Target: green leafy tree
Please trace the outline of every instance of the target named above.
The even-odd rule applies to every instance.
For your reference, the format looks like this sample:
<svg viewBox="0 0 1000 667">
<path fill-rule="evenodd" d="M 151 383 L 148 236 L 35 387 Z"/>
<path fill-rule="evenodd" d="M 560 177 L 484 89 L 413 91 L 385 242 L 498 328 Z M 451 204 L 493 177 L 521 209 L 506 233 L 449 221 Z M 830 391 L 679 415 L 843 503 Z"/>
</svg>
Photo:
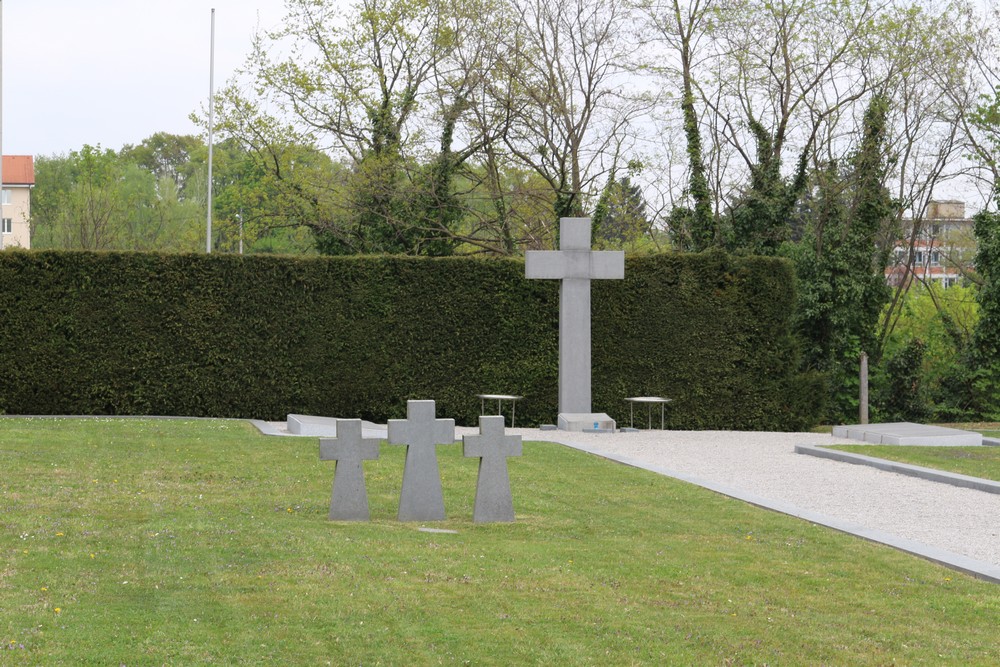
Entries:
<svg viewBox="0 0 1000 667">
<path fill-rule="evenodd" d="M 473 24 L 479 3 L 432 0 L 361 0 L 348 4 L 326 0 L 287 0 L 288 15 L 283 28 L 258 38 L 244 74 L 252 81 L 248 91 L 234 82 L 220 95 L 220 128 L 258 158 L 258 163 L 304 213 L 297 221 L 315 231 L 317 248 L 331 254 L 366 252 L 441 254 L 451 252 L 461 216 L 451 197 L 458 168 L 471 154 L 467 147 L 454 148 L 455 125 L 467 108 L 467 98 L 478 80 L 450 67 L 463 37 Z M 316 166 L 331 154 L 347 168 L 329 170 L 326 179 L 299 169 L 307 161 Z M 424 161 L 430 135 L 439 136 L 439 150 Z M 291 168 L 288 148 L 295 148 L 295 169 Z M 298 151 L 301 147 L 315 154 L 308 160 Z M 292 48 L 288 57 L 278 56 L 287 45 Z"/>
<path fill-rule="evenodd" d="M 927 401 L 924 411 L 934 421 L 965 421 L 979 418 L 973 395 L 969 361 L 971 335 L 978 319 L 979 309 L 976 300 L 978 290 L 972 286 L 957 285 L 945 288 L 935 281 L 919 282 L 907 291 L 892 332 L 883 342 L 883 359 L 887 362 L 874 369 L 873 382 L 880 382 L 879 376 L 892 376 L 891 362 L 895 358 L 910 358 L 906 349 L 915 340 L 921 341 L 923 349 L 919 381 L 922 391 L 920 398 Z M 888 391 L 880 398 L 873 392 L 877 404 L 896 399 Z"/>
<path fill-rule="evenodd" d="M 195 171 L 204 166 L 207 160 L 207 147 L 201 138 L 191 135 L 177 135 L 164 132 L 157 132 L 143 140 L 139 145 L 125 145 L 120 152 L 120 156 L 125 160 L 145 169 L 153 174 L 158 181 L 167 177 L 176 183 L 178 193 L 181 198 L 198 195 L 185 192 L 185 187 Z"/>
<path fill-rule="evenodd" d="M 104 250 L 141 250 L 192 251 L 197 249 L 200 225 L 204 218 L 204 203 L 182 197 L 179 185 L 172 175 L 157 176 L 150 168 L 133 160 L 134 154 L 131 149 L 117 152 L 86 145 L 66 156 L 41 157 L 37 160 L 36 185 L 32 210 L 32 245 L 37 248 Z M 188 169 L 187 163 L 178 163 L 179 168 Z"/>
<path fill-rule="evenodd" d="M 128 245 L 128 233 L 134 226 L 136 208 L 149 200 L 153 184 L 151 176 L 144 184 L 135 182 L 143 176 L 131 170 L 126 179 L 126 168 L 115 152 L 86 144 L 80 151 L 72 151 L 67 158 L 53 158 L 52 162 L 64 163 L 50 165 L 41 159 L 39 176 L 45 178 L 49 173 L 58 174 L 63 177 L 52 182 L 41 181 L 32 218 L 34 247 L 54 247 L 92 250 L 115 249 Z"/>
</svg>

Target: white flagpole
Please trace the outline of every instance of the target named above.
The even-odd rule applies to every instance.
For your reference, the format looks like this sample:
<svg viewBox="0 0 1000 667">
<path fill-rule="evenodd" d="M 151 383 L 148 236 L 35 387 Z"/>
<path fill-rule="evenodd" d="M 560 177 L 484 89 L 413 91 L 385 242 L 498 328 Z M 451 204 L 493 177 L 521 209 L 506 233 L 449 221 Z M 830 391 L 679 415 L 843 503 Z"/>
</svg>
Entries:
<svg viewBox="0 0 1000 667">
<path fill-rule="evenodd" d="M 207 219 L 206 252 L 210 254 L 212 250 L 212 231 L 213 159 L 214 106 L 214 62 L 215 40 L 215 8 L 211 9 L 211 37 L 210 60 L 210 83 L 208 149 L 208 173 L 207 196 Z"/>
</svg>

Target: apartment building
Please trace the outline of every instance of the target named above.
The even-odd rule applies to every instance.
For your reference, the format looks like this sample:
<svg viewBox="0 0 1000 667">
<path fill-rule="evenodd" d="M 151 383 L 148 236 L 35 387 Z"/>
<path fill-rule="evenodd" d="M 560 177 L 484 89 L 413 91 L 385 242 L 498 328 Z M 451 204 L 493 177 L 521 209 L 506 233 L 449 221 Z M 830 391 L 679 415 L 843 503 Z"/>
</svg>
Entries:
<svg viewBox="0 0 1000 667">
<path fill-rule="evenodd" d="M 2 160 L 2 204 L 0 210 L 0 249 L 13 247 L 30 248 L 30 205 L 31 191 L 35 182 L 33 156 L 11 155 L 3 155 Z"/>
<path fill-rule="evenodd" d="M 973 229 L 973 220 L 966 217 L 964 201 L 930 201 L 925 215 L 920 221 L 903 220 L 903 238 L 896 245 L 892 264 L 886 269 L 886 278 L 890 285 L 897 286 L 909 280 L 935 281 L 945 288 L 963 282 L 966 272 L 972 267 L 976 245 Z"/>
</svg>

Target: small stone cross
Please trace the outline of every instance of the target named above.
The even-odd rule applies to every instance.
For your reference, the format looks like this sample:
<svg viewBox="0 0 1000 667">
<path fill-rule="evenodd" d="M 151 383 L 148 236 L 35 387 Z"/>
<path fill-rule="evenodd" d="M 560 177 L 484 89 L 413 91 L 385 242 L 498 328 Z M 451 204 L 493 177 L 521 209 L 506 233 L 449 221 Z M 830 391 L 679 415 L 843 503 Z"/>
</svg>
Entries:
<svg viewBox="0 0 1000 667">
<path fill-rule="evenodd" d="M 463 456 L 468 457 L 479 457 L 480 461 L 475 500 L 473 519 L 475 523 L 502 522 L 511 522 L 515 520 L 507 463 L 507 456 L 521 456 L 522 452 L 521 436 L 505 436 L 504 416 L 479 416 L 480 435 L 463 435 Z"/>
<path fill-rule="evenodd" d="M 590 280 L 595 279 L 624 279 L 624 253 L 619 251 L 591 251 L 591 223 L 589 218 L 561 218 L 560 223 L 560 251 L 528 251 L 525 255 L 525 272 L 528 279 L 561 279 L 560 296 L 559 342 L 559 413 L 591 413 L 591 299 Z"/>
<path fill-rule="evenodd" d="M 337 460 L 329 514 L 329 520 L 354 521 L 368 521 L 370 517 L 362 464 L 363 460 L 378 459 L 380 439 L 376 438 L 362 438 L 362 423 L 361 419 L 337 420 L 337 437 L 320 439 L 320 460 Z"/>
<path fill-rule="evenodd" d="M 435 419 L 435 402 L 431 400 L 409 400 L 407 404 L 407 420 L 388 420 L 388 443 L 408 445 L 406 455 L 398 515 L 398 521 L 429 521 L 444 520 L 445 514 L 440 475 L 436 453 L 436 444 L 453 444 L 455 440 L 455 419 Z"/>
</svg>

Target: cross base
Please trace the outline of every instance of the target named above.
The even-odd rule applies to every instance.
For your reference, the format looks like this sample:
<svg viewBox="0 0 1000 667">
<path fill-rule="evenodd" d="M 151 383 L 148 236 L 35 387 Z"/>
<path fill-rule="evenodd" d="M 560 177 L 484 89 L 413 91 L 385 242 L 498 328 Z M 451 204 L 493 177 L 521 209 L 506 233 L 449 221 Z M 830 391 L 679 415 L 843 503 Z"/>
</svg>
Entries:
<svg viewBox="0 0 1000 667">
<path fill-rule="evenodd" d="M 616 431 L 616 422 L 605 413 L 560 413 L 558 416 L 558 426 L 559 430 L 583 432 L 581 431 L 612 432 Z"/>
</svg>

